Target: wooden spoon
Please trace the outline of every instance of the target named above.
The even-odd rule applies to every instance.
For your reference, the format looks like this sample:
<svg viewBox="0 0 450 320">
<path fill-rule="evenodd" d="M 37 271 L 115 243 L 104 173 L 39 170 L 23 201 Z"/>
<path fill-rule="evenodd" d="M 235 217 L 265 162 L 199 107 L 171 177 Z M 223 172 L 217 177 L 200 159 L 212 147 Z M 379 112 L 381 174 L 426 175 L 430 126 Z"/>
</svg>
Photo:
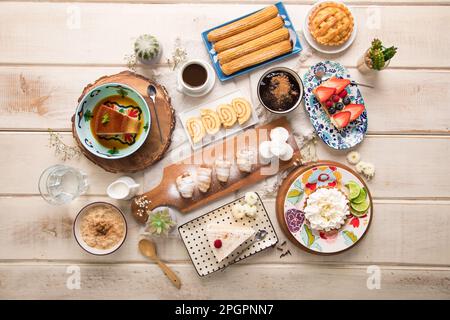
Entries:
<svg viewBox="0 0 450 320">
<path fill-rule="evenodd" d="M 156 252 L 156 248 L 153 242 L 147 239 L 143 239 L 139 241 L 139 249 L 142 254 L 147 257 L 156 262 L 161 269 L 164 273 L 172 282 L 179 290 L 181 287 L 181 282 L 177 275 L 164 263 L 158 257 Z"/>
</svg>

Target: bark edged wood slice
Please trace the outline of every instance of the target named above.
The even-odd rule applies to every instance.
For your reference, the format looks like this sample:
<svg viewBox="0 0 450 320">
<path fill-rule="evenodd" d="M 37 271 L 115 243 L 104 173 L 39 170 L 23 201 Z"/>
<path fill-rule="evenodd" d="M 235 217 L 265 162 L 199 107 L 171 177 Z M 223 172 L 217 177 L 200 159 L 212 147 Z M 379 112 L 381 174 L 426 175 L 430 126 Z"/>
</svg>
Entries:
<svg viewBox="0 0 450 320">
<path fill-rule="evenodd" d="M 259 143 L 269 139 L 270 130 L 279 126 L 285 127 L 291 134 L 292 130 L 286 118 L 282 117 L 268 124 L 248 130 L 196 152 L 186 159 L 177 163 L 172 164 L 164 168 L 162 180 L 158 186 L 143 195 L 137 196 L 131 201 L 131 210 L 134 217 L 141 223 L 146 223 L 148 216 L 148 212 L 158 207 L 167 205 L 176 208 L 182 212 L 186 213 L 237 190 L 255 183 L 280 172 L 300 164 L 300 152 L 292 134 L 289 137 L 288 143 L 294 148 L 294 155 L 290 161 L 280 161 L 277 166 L 263 165 L 258 162 L 253 167 L 253 171 L 248 174 L 239 172 L 235 162 L 236 153 L 239 149 L 248 146 L 254 149 L 257 155 Z M 180 196 L 175 183 L 176 178 L 186 172 L 190 173 L 195 177 L 196 169 L 202 165 L 208 165 L 213 168 L 212 181 L 208 192 L 202 193 L 196 188 L 192 198 L 186 200 Z M 213 164 L 216 158 L 226 157 L 232 164 L 229 180 L 224 184 L 217 180 Z"/>
<path fill-rule="evenodd" d="M 76 132 L 74 124 L 74 117 L 72 117 L 72 133 L 80 149 L 87 158 L 97 165 L 110 172 L 136 172 L 144 169 L 161 159 L 170 145 L 175 124 L 175 112 L 171 105 L 171 99 L 165 87 L 145 77 L 129 71 L 124 71 L 117 74 L 102 77 L 85 87 L 82 94 L 78 100 L 79 103 L 86 93 L 94 87 L 106 83 L 113 82 L 125 84 L 137 90 L 144 98 L 149 106 L 152 122 L 149 134 L 143 145 L 135 152 L 129 156 L 119 159 L 106 159 L 98 157 L 93 154 L 86 149 L 81 142 Z M 161 144 L 155 113 L 155 107 L 150 99 L 147 95 L 147 88 L 149 84 L 155 85 L 157 89 L 156 103 L 159 121 L 161 128 L 162 138 L 163 142 Z"/>
</svg>

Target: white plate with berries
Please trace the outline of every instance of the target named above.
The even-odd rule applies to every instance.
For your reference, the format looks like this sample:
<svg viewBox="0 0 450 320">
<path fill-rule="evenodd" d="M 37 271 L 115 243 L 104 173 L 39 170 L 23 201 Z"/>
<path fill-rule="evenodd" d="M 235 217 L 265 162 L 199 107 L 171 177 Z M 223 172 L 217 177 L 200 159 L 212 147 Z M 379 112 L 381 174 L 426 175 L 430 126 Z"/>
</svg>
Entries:
<svg viewBox="0 0 450 320">
<path fill-rule="evenodd" d="M 350 75 L 344 66 L 336 62 L 330 61 L 326 61 L 318 63 L 310 68 L 303 78 L 305 89 L 305 108 L 309 115 L 311 122 L 320 138 L 329 146 L 335 149 L 347 149 L 353 147 L 362 141 L 367 131 L 368 125 L 368 121 L 367 112 L 363 98 L 357 85 L 350 80 Z"/>
</svg>

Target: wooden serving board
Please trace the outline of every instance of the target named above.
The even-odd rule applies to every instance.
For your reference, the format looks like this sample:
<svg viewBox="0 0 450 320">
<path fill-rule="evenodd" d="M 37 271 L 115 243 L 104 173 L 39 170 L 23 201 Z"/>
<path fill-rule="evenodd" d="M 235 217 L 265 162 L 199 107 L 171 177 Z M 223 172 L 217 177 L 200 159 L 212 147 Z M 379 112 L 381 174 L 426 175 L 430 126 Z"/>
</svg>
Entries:
<svg viewBox="0 0 450 320">
<path fill-rule="evenodd" d="M 255 128 L 249 129 L 241 133 L 196 152 L 184 160 L 170 165 L 164 168 L 162 181 L 158 186 L 148 192 L 136 197 L 132 200 L 131 209 L 133 215 L 140 223 L 146 223 L 148 216 L 147 212 L 161 206 L 168 206 L 175 207 L 184 214 L 239 189 L 246 187 L 282 171 L 300 164 L 300 152 L 294 138 L 291 134 L 287 142 L 294 148 L 294 155 L 290 161 L 280 161 L 278 167 L 268 172 L 269 165 L 262 165 L 259 161 L 253 167 L 252 173 L 243 173 L 239 171 L 235 162 L 237 151 L 248 145 L 258 153 L 258 147 L 261 142 L 269 139 L 270 130 L 279 126 L 285 127 L 291 133 L 292 130 L 286 118 L 282 117 L 268 124 Z M 215 160 L 223 157 L 232 162 L 229 180 L 224 184 L 217 180 L 215 171 L 213 167 L 211 186 L 207 193 L 202 193 L 196 188 L 192 198 L 188 199 L 182 198 L 176 187 L 176 178 L 186 172 L 190 173 L 195 177 L 196 169 L 202 165 L 213 165 Z"/>
<path fill-rule="evenodd" d="M 109 82 L 123 83 L 137 90 L 144 98 L 149 106 L 152 122 L 149 134 L 143 145 L 134 153 L 127 157 L 119 159 L 106 159 L 98 157 L 87 150 L 80 141 L 75 129 L 74 122 L 74 117 L 72 117 L 72 133 L 79 147 L 85 156 L 97 165 L 109 172 L 136 172 L 144 169 L 161 159 L 168 148 L 171 142 L 172 133 L 175 126 L 175 112 L 171 105 L 171 99 L 165 87 L 153 81 L 135 73 L 128 71 L 124 71 L 117 74 L 102 77 L 85 87 L 82 94 L 78 100 L 79 103 L 86 93 L 94 87 Z M 157 89 L 156 101 L 159 123 L 161 127 L 162 139 L 161 143 L 157 120 L 155 114 L 155 107 L 150 99 L 147 95 L 147 88 L 149 84 L 155 85 Z"/>
</svg>

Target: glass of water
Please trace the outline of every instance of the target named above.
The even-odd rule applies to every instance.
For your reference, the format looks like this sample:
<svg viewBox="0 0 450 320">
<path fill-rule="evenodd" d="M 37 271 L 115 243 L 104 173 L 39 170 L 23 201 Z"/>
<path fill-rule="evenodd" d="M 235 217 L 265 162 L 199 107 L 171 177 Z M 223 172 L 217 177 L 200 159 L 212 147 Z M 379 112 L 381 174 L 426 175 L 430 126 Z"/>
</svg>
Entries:
<svg viewBox="0 0 450 320">
<path fill-rule="evenodd" d="M 59 205 L 66 204 L 73 200 L 82 194 L 85 193 L 88 187 L 87 177 L 85 173 L 73 167 L 58 164 L 50 167 L 43 171 L 39 180 L 39 190 L 42 197 L 45 200 L 49 203 L 55 205 Z"/>
</svg>

